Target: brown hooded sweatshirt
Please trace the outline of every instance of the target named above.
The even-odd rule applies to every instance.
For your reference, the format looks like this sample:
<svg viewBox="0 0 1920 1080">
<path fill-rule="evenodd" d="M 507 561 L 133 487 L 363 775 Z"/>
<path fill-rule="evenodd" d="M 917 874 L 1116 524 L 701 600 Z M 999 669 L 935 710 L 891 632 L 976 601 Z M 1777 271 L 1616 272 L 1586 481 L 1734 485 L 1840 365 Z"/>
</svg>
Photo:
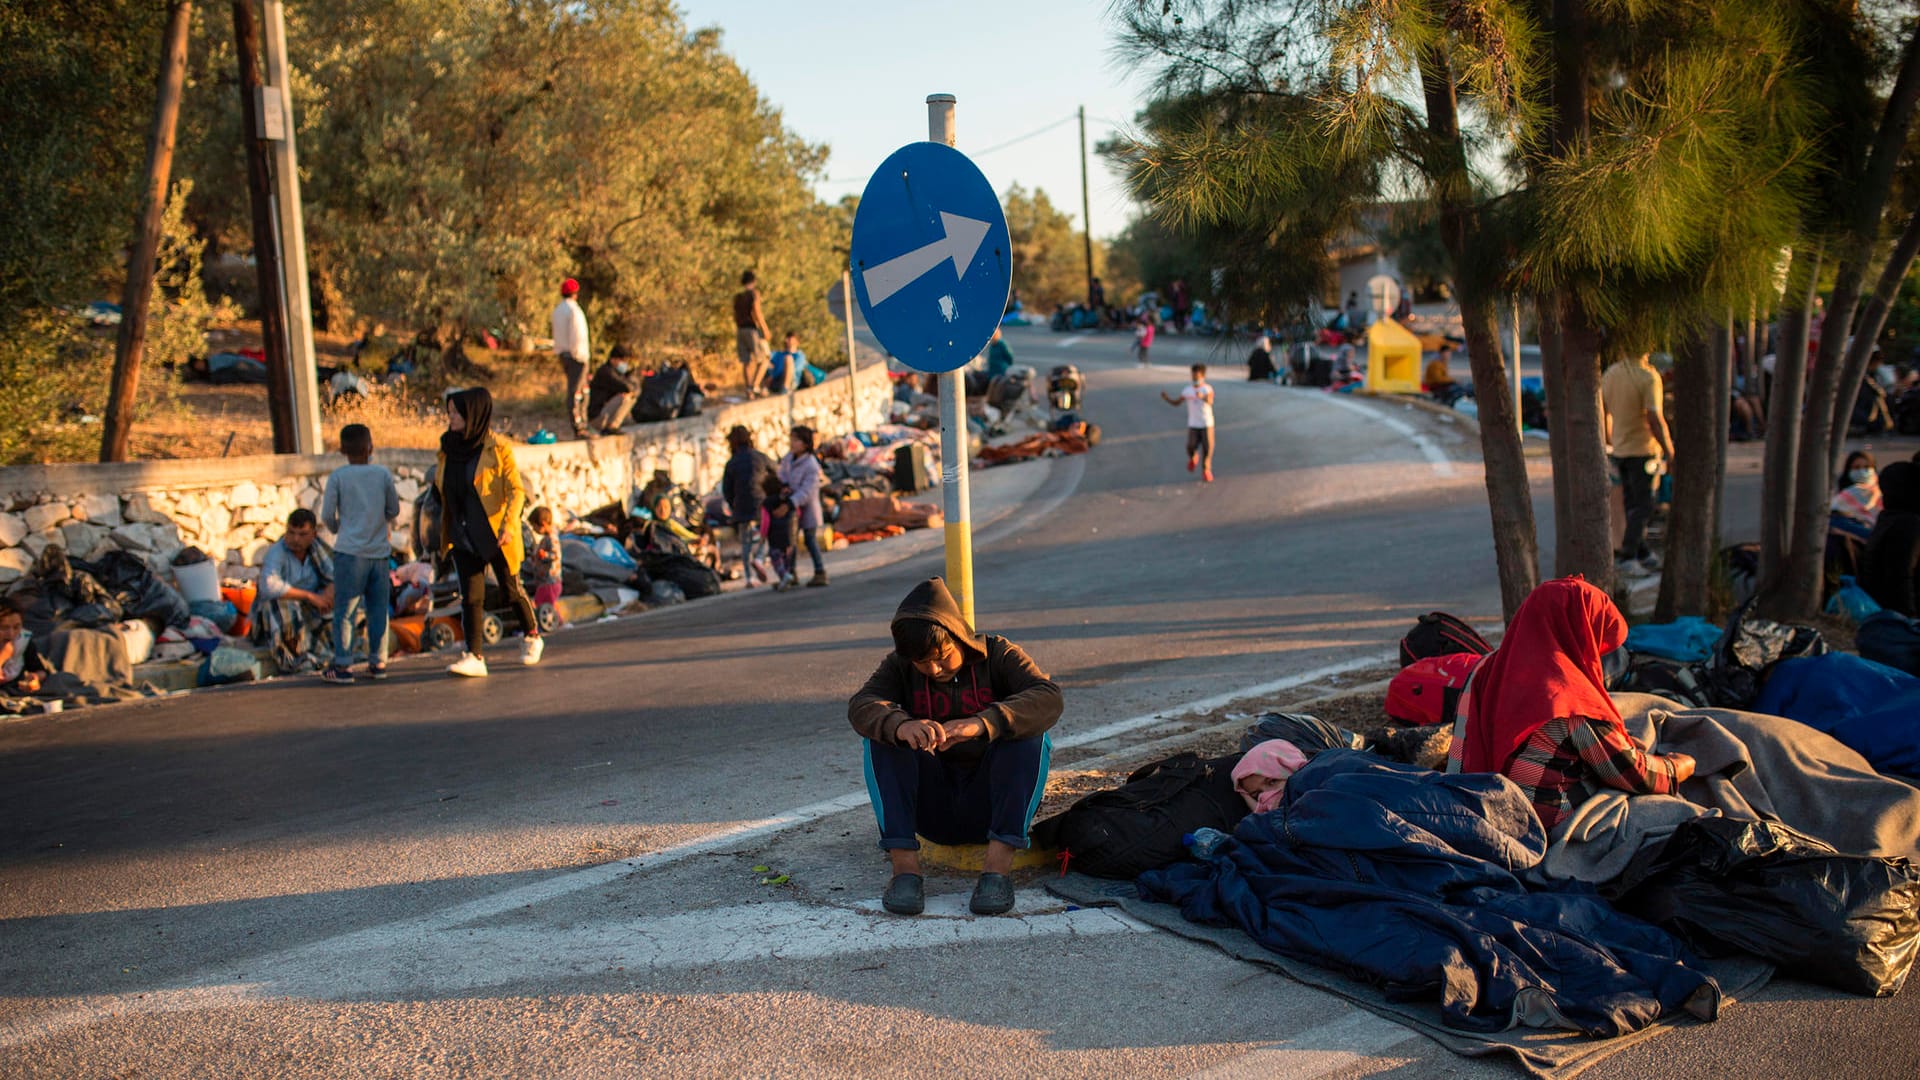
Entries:
<svg viewBox="0 0 1920 1080">
<path fill-rule="evenodd" d="M 917 585 L 897 609 L 893 622 L 916 618 L 936 622 L 948 631 L 967 658 L 953 679 L 938 684 L 919 673 L 912 662 L 892 651 L 849 703 L 849 718 L 854 730 L 867 739 L 897 745 L 896 731 L 903 722 L 916 719 L 943 722 L 977 717 L 985 723 L 988 735 L 950 747 L 942 756 L 961 763 L 980 760 L 989 741 L 1037 737 L 1053 727 L 1063 711 L 1063 692 L 1018 646 L 998 636 L 976 634 L 967 625 L 944 581 L 936 577 Z"/>
</svg>

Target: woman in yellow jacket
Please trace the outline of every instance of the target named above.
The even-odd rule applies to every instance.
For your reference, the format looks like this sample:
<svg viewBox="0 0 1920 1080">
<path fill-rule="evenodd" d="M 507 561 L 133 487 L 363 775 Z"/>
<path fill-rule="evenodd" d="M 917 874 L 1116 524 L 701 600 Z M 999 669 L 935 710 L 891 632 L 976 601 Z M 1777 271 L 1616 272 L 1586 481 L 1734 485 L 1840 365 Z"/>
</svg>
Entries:
<svg viewBox="0 0 1920 1080">
<path fill-rule="evenodd" d="M 440 553 L 451 555 L 461 580 L 464 631 L 468 650 L 448 668 L 451 674 L 484 678 L 489 672 L 478 652 L 484 611 L 486 570 L 490 569 L 516 611 L 524 633 L 521 662 L 529 666 L 539 662 L 544 647 L 533 608 L 518 578 L 524 556 L 521 521 L 527 500 L 509 440 L 491 431 L 492 399 L 485 387 L 453 393 L 447 400 L 448 429 L 442 436 L 435 483 L 441 502 Z"/>
</svg>

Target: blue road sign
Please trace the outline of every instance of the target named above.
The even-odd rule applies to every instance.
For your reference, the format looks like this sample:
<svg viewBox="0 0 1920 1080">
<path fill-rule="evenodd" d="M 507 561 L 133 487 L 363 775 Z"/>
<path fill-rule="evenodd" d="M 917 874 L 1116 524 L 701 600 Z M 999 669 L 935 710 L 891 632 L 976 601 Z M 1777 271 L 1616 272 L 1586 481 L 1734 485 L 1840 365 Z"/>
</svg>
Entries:
<svg viewBox="0 0 1920 1080">
<path fill-rule="evenodd" d="M 851 267 L 856 297 L 869 327 L 888 352 L 912 369 L 930 373 L 950 372 L 964 366 L 986 346 L 1004 314 L 1011 283 L 1010 239 L 998 197 L 980 170 L 958 150 L 935 142 L 916 142 L 892 153 L 868 182 L 857 211 L 851 239 Z"/>
</svg>

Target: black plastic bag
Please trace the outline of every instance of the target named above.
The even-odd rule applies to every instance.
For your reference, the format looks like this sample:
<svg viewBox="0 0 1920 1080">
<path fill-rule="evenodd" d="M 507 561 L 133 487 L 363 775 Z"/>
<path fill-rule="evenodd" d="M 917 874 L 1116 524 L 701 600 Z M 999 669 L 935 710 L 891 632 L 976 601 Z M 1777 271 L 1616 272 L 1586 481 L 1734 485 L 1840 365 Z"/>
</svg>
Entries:
<svg viewBox="0 0 1920 1080">
<path fill-rule="evenodd" d="M 125 617 L 149 620 L 159 628 L 186 625 L 191 615 L 190 606 L 181 594 L 160 579 L 144 561 L 130 553 L 115 550 L 94 563 L 72 560 L 74 568 L 91 574 L 111 595 Z"/>
<path fill-rule="evenodd" d="M 1867 618 L 1858 629 L 1856 644 L 1861 657 L 1920 677 L 1920 621 L 1893 611 L 1883 610 Z"/>
<path fill-rule="evenodd" d="M 1373 750 L 1370 741 L 1358 733 L 1331 724 L 1307 714 L 1266 713 L 1248 728 L 1241 741 L 1242 754 L 1264 740 L 1281 739 L 1291 743 L 1310 756 L 1329 749 Z"/>
<path fill-rule="evenodd" d="M 1696 950 L 1707 955 L 1744 952 L 1779 965 L 1790 975 L 1862 995 L 1889 996 L 1898 992 L 1912 966 L 1920 940 L 1920 875 L 1905 859 L 1841 854 L 1822 842 L 1776 822 L 1756 822 L 1714 817 L 1685 822 L 1665 845 L 1638 855 L 1615 886 L 1626 885 L 1615 906 L 1670 930 Z"/>
<path fill-rule="evenodd" d="M 1830 650 L 1820 632 L 1810 627 L 1786 625 L 1748 616 L 1748 607 L 1743 607 L 1730 620 L 1703 671 L 1705 689 L 1715 706 L 1745 709 L 1757 696 L 1771 668 L 1781 660 L 1824 655 Z"/>
<path fill-rule="evenodd" d="M 1203 827 L 1229 832 L 1249 810 L 1230 777 L 1240 754 L 1203 759 L 1190 751 L 1136 769 L 1121 787 L 1088 794 L 1060 814 L 1034 825 L 1031 838 L 1038 847 L 1062 849 L 1066 868 L 1105 878 L 1128 881 L 1145 872 L 1191 858 L 1183 837 Z"/>
</svg>

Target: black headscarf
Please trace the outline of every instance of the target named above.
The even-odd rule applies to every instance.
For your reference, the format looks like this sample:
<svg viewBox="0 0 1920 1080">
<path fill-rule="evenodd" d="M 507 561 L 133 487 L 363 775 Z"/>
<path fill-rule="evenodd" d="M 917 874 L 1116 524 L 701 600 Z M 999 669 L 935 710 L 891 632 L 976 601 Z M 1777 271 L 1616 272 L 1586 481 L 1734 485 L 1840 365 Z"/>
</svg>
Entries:
<svg viewBox="0 0 1920 1080">
<path fill-rule="evenodd" d="M 448 400 L 465 420 L 464 430 L 456 432 L 450 429 L 441 435 L 441 448 L 450 460 L 464 463 L 476 459 L 489 443 L 492 402 L 490 393 L 485 387 L 475 387 L 453 394 Z"/>
<path fill-rule="evenodd" d="M 1880 485 L 1883 504 L 1883 513 L 1920 513 L 1920 466 L 1909 462 L 1894 462 L 1880 472 Z"/>
</svg>

